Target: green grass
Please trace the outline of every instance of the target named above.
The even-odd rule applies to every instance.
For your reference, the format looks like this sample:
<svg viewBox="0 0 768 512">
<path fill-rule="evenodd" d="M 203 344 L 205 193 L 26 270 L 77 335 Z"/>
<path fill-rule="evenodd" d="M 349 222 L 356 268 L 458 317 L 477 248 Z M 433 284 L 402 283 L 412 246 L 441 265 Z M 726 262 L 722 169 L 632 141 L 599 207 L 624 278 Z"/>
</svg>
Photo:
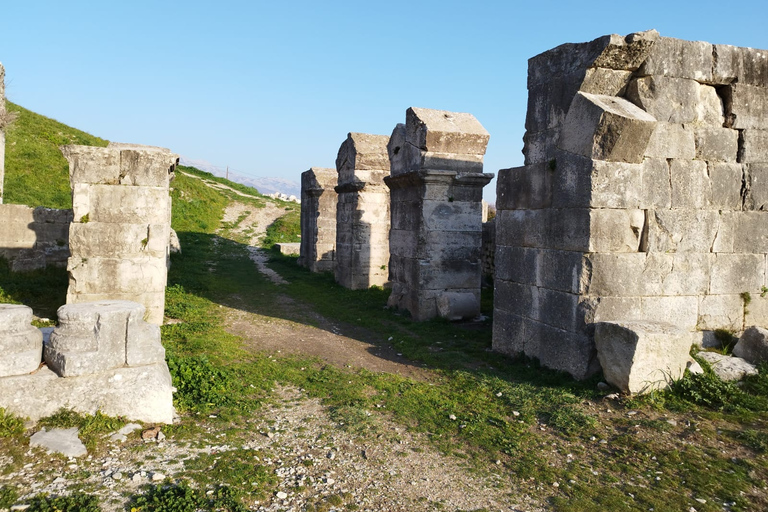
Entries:
<svg viewBox="0 0 768 512">
<path fill-rule="evenodd" d="M 287 213 L 273 222 L 266 230 L 266 234 L 262 242 L 262 248 L 271 249 L 278 243 L 295 243 L 301 241 L 300 220 L 300 210 L 296 207 L 286 207 Z"/>
<path fill-rule="evenodd" d="M 117 418 L 106 416 L 97 411 L 95 415 L 82 415 L 70 410 L 62 409 L 53 415 L 41 419 L 38 423 L 37 427 L 56 428 L 68 428 L 75 427 L 79 428 L 78 435 L 89 451 L 94 451 L 105 434 L 119 430 L 126 422 L 121 418 Z"/>
<path fill-rule="evenodd" d="M 10 271 L 10 264 L 5 258 L 0 258 L 0 303 L 24 304 L 32 308 L 34 313 L 39 317 L 56 320 L 56 310 L 65 303 L 68 280 L 66 269 L 62 267 L 50 267 L 23 273 L 15 273 Z"/>
<path fill-rule="evenodd" d="M 17 113 L 18 117 L 6 130 L 5 176 L 3 203 L 22 204 L 34 207 L 39 206 L 64 209 L 71 208 L 71 191 L 69 183 L 69 166 L 58 147 L 71 144 L 105 147 L 108 141 L 70 127 L 57 121 L 35 113 L 13 103 L 6 101 L 8 111 Z"/>
</svg>

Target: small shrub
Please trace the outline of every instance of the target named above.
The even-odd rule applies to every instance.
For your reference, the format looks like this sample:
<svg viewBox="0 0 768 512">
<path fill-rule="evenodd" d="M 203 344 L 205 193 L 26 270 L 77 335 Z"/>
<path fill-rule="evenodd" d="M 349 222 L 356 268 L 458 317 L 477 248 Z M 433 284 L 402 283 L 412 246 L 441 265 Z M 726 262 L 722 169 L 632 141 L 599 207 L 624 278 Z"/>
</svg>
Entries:
<svg viewBox="0 0 768 512">
<path fill-rule="evenodd" d="M 229 512 L 246 512 L 247 508 L 243 506 L 231 488 L 224 486 L 217 486 L 209 496 L 205 491 L 192 488 L 185 482 L 176 485 L 164 486 L 150 486 L 146 494 L 135 496 L 131 501 L 130 512 L 188 512 L 201 510 L 206 511 Z"/>
<path fill-rule="evenodd" d="M 69 496 L 51 497 L 45 494 L 36 496 L 28 503 L 27 512 L 100 512 L 99 501 L 97 497 L 81 493 L 75 493 Z"/>
<path fill-rule="evenodd" d="M 174 395 L 175 405 L 182 410 L 206 410 L 212 407 L 221 406 L 230 401 L 230 394 L 234 386 L 234 381 L 231 371 L 225 368 L 217 367 L 204 356 L 180 357 L 169 355 L 168 364 L 177 391 Z"/>
<path fill-rule="evenodd" d="M 14 488 L 6 486 L 2 486 L 4 487 L 0 487 L 0 509 L 10 509 L 11 506 L 15 504 L 18 498 L 18 494 Z"/>
<path fill-rule="evenodd" d="M 3 408 L 0 407 L 0 438 L 4 438 L 13 437 L 22 434 L 24 431 L 24 422 L 20 418 L 16 417 L 9 413 Z"/>
</svg>

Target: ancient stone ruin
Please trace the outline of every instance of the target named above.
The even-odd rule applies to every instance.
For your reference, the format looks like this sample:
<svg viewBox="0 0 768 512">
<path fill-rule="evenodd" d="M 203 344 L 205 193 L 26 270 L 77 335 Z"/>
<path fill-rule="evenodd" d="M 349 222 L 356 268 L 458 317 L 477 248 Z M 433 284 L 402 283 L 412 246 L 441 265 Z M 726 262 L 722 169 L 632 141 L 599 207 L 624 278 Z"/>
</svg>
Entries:
<svg viewBox="0 0 768 512">
<path fill-rule="evenodd" d="M 69 234 L 70 257 L 67 268 L 70 278 L 67 299 L 67 304 L 105 300 L 132 300 L 145 305 L 148 322 L 162 325 L 167 277 L 171 214 L 169 187 L 179 157 L 166 149 L 136 145 L 111 143 L 107 148 L 83 146 L 63 146 L 62 151 L 70 165 L 70 179 L 73 196 L 73 219 Z"/>
<path fill-rule="evenodd" d="M 583 378 L 599 369 L 595 343 L 604 369 L 626 365 L 625 374 L 612 383 L 632 392 L 657 385 L 667 378 L 681 376 L 692 339 L 707 340 L 717 328 L 741 331 L 748 325 L 768 325 L 768 308 L 763 303 L 745 308 L 748 298 L 758 299 L 766 284 L 766 255 L 768 251 L 768 105 L 768 51 L 662 38 L 654 30 L 622 37 L 612 34 L 584 44 L 565 44 L 530 59 L 528 77 L 529 94 L 523 167 L 499 171 L 493 349 L 510 354 L 525 354 L 539 359 L 544 365 Z M 627 334 L 604 338 L 601 334 L 617 329 L 594 329 L 601 322 L 619 322 Z M 625 340 L 624 357 L 634 358 L 632 365 L 610 360 L 619 338 Z M 647 348 L 666 343 L 662 351 Z"/>
<path fill-rule="evenodd" d="M 333 271 L 335 263 L 336 222 L 337 195 L 334 189 L 337 183 L 338 175 L 335 169 L 313 167 L 301 174 L 301 210 L 300 217 L 302 238 L 298 263 L 313 272 L 320 272 Z"/>
<path fill-rule="evenodd" d="M 388 282 L 390 215 L 389 206 L 389 190 L 384 183 L 384 178 L 389 175 L 390 167 L 387 145 L 389 140 L 388 136 L 357 133 L 350 133 L 340 147 L 336 161 L 336 169 L 338 173 L 338 185 L 334 188 L 338 195 L 336 225 L 335 278 L 338 283 L 349 289 L 366 289 L 374 285 L 383 286 Z"/>
<path fill-rule="evenodd" d="M 58 311 L 59 324 L 53 331 L 44 348 L 42 332 L 31 325 L 32 309 L 21 305 L 0 305 L 0 386 L 0 406 L 14 414 L 34 420 L 53 414 L 63 407 L 84 414 L 94 414 L 98 411 L 110 416 L 122 416 L 136 421 L 171 423 L 173 419 L 172 385 L 158 326 L 143 321 L 146 311 L 144 305 L 127 301 L 104 301 L 61 306 Z"/>
<path fill-rule="evenodd" d="M 388 305 L 409 311 L 414 319 L 421 321 L 438 316 L 452 320 L 475 317 L 480 313 L 482 229 L 482 188 L 493 178 L 493 174 L 483 174 L 483 158 L 490 135 L 471 114 L 416 108 L 409 108 L 406 113 L 406 123 L 397 125 L 388 144 L 392 175 L 385 179 L 391 194 L 390 275 L 392 290 Z"/>
</svg>

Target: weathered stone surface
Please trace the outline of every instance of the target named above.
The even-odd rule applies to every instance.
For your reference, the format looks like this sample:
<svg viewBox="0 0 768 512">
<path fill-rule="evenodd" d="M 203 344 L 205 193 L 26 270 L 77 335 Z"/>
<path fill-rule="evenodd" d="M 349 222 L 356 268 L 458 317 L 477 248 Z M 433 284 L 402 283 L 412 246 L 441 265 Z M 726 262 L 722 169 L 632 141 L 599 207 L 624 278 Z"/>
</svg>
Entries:
<svg viewBox="0 0 768 512">
<path fill-rule="evenodd" d="M 728 84 L 736 80 L 743 84 L 765 87 L 768 82 L 768 50 L 764 50 L 726 45 L 713 45 L 714 55 L 713 84 Z"/>
<path fill-rule="evenodd" d="M 726 127 L 738 129 L 764 129 L 768 124 L 768 88 L 748 85 L 738 83 L 734 83 L 724 88 L 724 98 L 726 117 Z"/>
<path fill-rule="evenodd" d="M 487 144 L 490 137 L 487 131 L 472 114 L 411 107 L 406 112 L 406 141 L 420 150 L 438 153 L 462 154 L 471 155 L 484 155 Z"/>
<path fill-rule="evenodd" d="M 70 304 L 60 307 L 58 311 L 59 325 L 52 334 L 49 342 L 45 348 L 45 359 L 49 367 L 62 377 L 73 377 L 104 372 L 108 370 L 125 366 L 135 366 L 164 363 L 165 352 L 160 342 L 159 326 L 148 324 L 143 320 L 146 310 L 142 304 L 126 301 L 104 301 L 93 303 Z"/>
<path fill-rule="evenodd" d="M 670 324 L 646 322 L 642 323 L 630 322 L 600 322 L 595 325 L 595 341 L 598 356 L 607 382 L 628 393 L 645 393 L 665 387 L 672 381 L 681 378 L 686 368 L 692 341 L 691 333 Z"/>
<path fill-rule="evenodd" d="M 755 365 L 768 361 L 768 329 L 756 326 L 751 326 L 742 334 L 733 350 L 734 356 L 739 357 L 745 360 L 749 363 Z"/>
<path fill-rule="evenodd" d="M 739 135 L 737 130 L 719 127 L 699 127 L 695 129 L 695 136 L 696 158 L 710 162 L 736 162 L 739 145 L 738 144 Z"/>
<path fill-rule="evenodd" d="M 701 252 L 708 253 L 713 246 L 720 224 L 720 216 L 717 211 L 709 210 L 683 209 L 675 210 L 658 210 L 648 211 L 646 218 L 646 251 L 651 252 Z"/>
<path fill-rule="evenodd" d="M 600 95 L 595 95 L 579 92 L 574 98 L 565 120 L 559 142 L 559 147 L 567 151 L 590 158 L 618 162 L 641 163 L 657 121 L 647 113 L 622 98 Z"/>
<path fill-rule="evenodd" d="M 726 329 L 736 331 L 741 329 L 744 316 L 744 312 L 743 299 L 738 295 L 734 294 L 732 295 L 703 295 L 698 298 L 699 304 L 698 319 L 696 327 L 699 330 L 708 331 L 713 331 L 717 329 Z"/>
<path fill-rule="evenodd" d="M 69 226 L 72 220 L 72 211 L 52 209 L 43 207 L 32 208 L 24 205 L 5 204 L 0 206 L 0 255 L 11 261 L 11 270 L 15 272 L 29 271 L 48 266 L 65 266 L 69 256 L 68 237 Z"/>
<path fill-rule="evenodd" d="M 109 416 L 120 416 L 129 420 L 151 423 L 172 423 L 174 414 L 171 376 L 165 362 L 145 366 L 117 368 L 100 373 L 67 378 L 61 378 L 48 368 L 43 368 L 31 375 L 0 378 L 0 405 L 10 413 L 36 421 L 66 408 L 82 414 L 94 414 L 98 411 Z"/>
<path fill-rule="evenodd" d="M 356 182 L 356 171 L 373 170 L 378 171 L 385 170 L 389 172 L 390 166 L 389 157 L 387 152 L 388 136 L 350 132 L 338 151 L 336 162 L 336 169 L 339 174 L 338 184 L 342 185 L 351 182 Z"/>
<path fill-rule="evenodd" d="M 284 255 L 289 255 L 291 256 L 300 254 L 300 243 L 280 243 L 275 245 L 279 252 Z"/>
<path fill-rule="evenodd" d="M 30 448 L 39 447 L 44 449 L 51 453 L 58 453 L 68 457 L 79 457 L 87 454 L 87 450 L 84 444 L 80 440 L 78 436 L 79 429 L 76 427 L 66 429 L 54 428 L 47 432 L 44 428 L 32 435 L 29 442 Z"/>
<path fill-rule="evenodd" d="M 660 158 L 667 159 L 677 158 L 682 159 L 693 159 L 696 155 L 696 149 L 694 131 L 685 127 L 681 124 L 662 122 L 658 122 L 649 141 L 648 146 L 645 152 L 645 156 L 649 158 L 660 159 Z"/>
<path fill-rule="evenodd" d="M 524 168 L 528 173 L 537 171 L 551 182 L 552 196 L 551 206 L 557 208 L 577 208 L 582 207 L 605 208 L 639 208 L 642 200 L 643 180 L 643 165 L 620 162 L 607 162 L 603 160 L 595 160 L 558 150 L 552 170 L 547 164 L 547 173 L 540 167 L 533 169 L 529 167 Z M 545 195 L 539 192 L 538 196 Z M 544 203 L 542 207 L 549 206 Z M 525 197 L 523 192 L 520 196 Z"/>
<path fill-rule="evenodd" d="M 698 316 L 698 306 L 696 296 L 648 296 L 646 297 L 600 297 L 588 299 L 594 302 L 591 320 L 595 322 L 620 322 L 624 321 L 637 322 L 658 322 L 671 324 L 683 329 L 692 331 L 696 327 Z"/>
<path fill-rule="evenodd" d="M 651 115 L 659 122 L 672 123 L 689 123 L 697 120 L 699 101 L 699 85 L 696 81 L 665 76 L 645 76 L 634 80 L 630 83 L 627 93 L 628 99 Z"/>
<path fill-rule="evenodd" d="M 550 163 L 543 163 L 528 165 L 521 167 L 499 170 L 497 184 L 497 209 L 534 209 L 549 208 L 552 204 L 552 185 L 558 161 L 554 160 Z"/>
<path fill-rule="evenodd" d="M 111 142 L 107 148 L 70 145 L 61 147 L 62 152 L 70 164 L 70 181 L 72 188 L 77 183 L 157 187 L 167 188 L 180 158 L 165 148 Z"/>
<path fill-rule="evenodd" d="M 336 236 L 336 221 L 337 195 L 334 189 L 338 182 L 338 174 L 335 169 L 314 167 L 302 173 L 301 228 L 302 236 L 299 263 L 314 272 L 334 271 L 334 267 Z"/>
<path fill-rule="evenodd" d="M 749 375 L 756 375 L 758 372 L 755 366 L 749 363 L 742 358 L 725 355 L 714 352 L 699 352 L 696 356 L 708 362 L 716 375 L 723 381 L 737 381 Z"/>
<path fill-rule="evenodd" d="M 0 378 L 15 375 L 23 375 L 37 370 L 42 360 L 42 335 L 40 331 L 31 325 L 33 317 L 32 309 L 22 305 L 0 304 L 0 355 Z"/>
<path fill-rule="evenodd" d="M 711 203 L 711 207 L 723 210 L 740 210 L 742 206 L 742 201 L 741 194 L 743 170 L 741 164 L 729 163 L 719 163 L 708 163 L 707 167 L 712 194 Z"/>
<path fill-rule="evenodd" d="M 651 47 L 648 56 L 638 70 L 639 75 L 663 75 L 669 77 L 691 79 L 701 82 L 710 82 L 712 78 L 713 58 L 713 46 L 707 42 L 689 41 L 664 37 L 659 37 Z"/>
<path fill-rule="evenodd" d="M 739 294 L 751 290 L 760 290 L 765 282 L 765 254 L 731 254 L 721 253 L 713 256 L 711 267 L 711 278 L 709 290 L 711 294 Z"/>
<path fill-rule="evenodd" d="M 439 316 L 452 321 L 477 317 L 480 313 L 480 301 L 479 294 L 472 292 L 447 292 L 437 297 L 437 307 Z"/>
<path fill-rule="evenodd" d="M 686 160 L 674 159 L 669 162 L 671 187 L 671 207 L 677 209 L 703 209 L 710 206 L 713 199 L 710 178 L 708 174 L 706 162 L 699 160 Z"/>
<path fill-rule="evenodd" d="M 746 165 L 746 173 L 749 183 L 749 190 L 744 202 L 746 209 L 755 210 L 768 210 L 768 163 L 752 163 Z"/>
<path fill-rule="evenodd" d="M 181 254 L 182 250 L 180 241 L 177 234 L 175 230 L 171 228 L 169 231 L 169 235 L 168 250 L 170 254 Z"/>
<path fill-rule="evenodd" d="M 743 140 L 739 155 L 739 161 L 745 163 L 761 162 L 764 163 L 768 162 L 768 129 L 746 129 L 741 131 Z"/>
</svg>

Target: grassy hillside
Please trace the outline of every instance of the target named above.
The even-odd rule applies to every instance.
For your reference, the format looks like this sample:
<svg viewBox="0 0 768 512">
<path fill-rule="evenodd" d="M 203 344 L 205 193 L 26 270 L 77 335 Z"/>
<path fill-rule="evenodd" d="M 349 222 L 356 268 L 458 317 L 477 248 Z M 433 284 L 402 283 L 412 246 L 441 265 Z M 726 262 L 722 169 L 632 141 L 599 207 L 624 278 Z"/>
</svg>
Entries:
<svg viewBox="0 0 768 512">
<path fill-rule="evenodd" d="M 18 114 L 18 118 L 6 129 L 6 143 L 4 197 L 4 203 L 23 204 L 31 206 L 43 206 L 55 208 L 71 208 L 71 193 L 69 183 L 68 163 L 59 150 L 59 146 L 72 144 L 98 146 L 105 147 L 108 141 L 70 127 L 57 121 L 35 113 L 13 103 L 6 102 L 7 109 Z"/>
</svg>

